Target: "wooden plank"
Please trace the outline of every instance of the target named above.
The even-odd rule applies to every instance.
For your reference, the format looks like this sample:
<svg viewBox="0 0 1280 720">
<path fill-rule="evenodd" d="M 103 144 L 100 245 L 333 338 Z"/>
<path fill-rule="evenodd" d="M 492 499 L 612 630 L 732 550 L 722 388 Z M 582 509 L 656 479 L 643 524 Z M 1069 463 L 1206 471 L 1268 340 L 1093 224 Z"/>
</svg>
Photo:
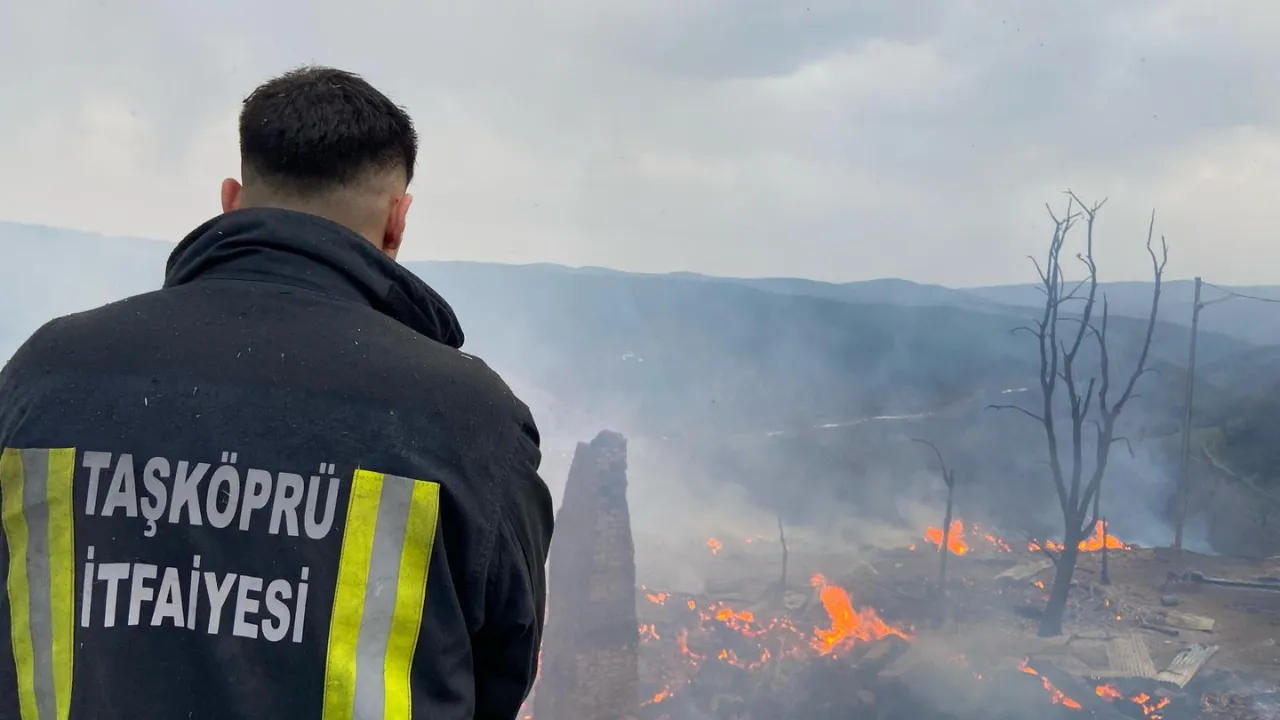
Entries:
<svg viewBox="0 0 1280 720">
<path fill-rule="evenodd" d="M 1145 638 L 1140 633 L 1129 632 L 1111 640 L 1105 647 L 1109 664 L 1108 673 L 1105 677 L 1119 678 L 1129 677 L 1154 678 L 1158 672 L 1151 657 Z"/>
<path fill-rule="evenodd" d="M 1176 628 L 1197 631 L 1211 632 L 1215 626 L 1216 622 L 1213 618 L 1170 610 L 1158 610 L 1154 615 L 1166 625 Z"/>
<path fill-rule="evenodd" d="M 1272 578 L 1264 578 L 1256 580 L 1240 580 L 1207 576 L 1197 572 L 1192 572 L 1185 576 L 1196 582 L 1227 587 L 1261 589 L 1275 591 L 1280 590 L 1280 581 Z"/>
<path fill-rule="evenodd" d="M 1204 665 L 1219 649 L 1219 645 L 1208 645 L 1196 644 L 1181 651 L 1170 664 L 1168 668 L 1155 676 L 1158 681 L 1173 684 L 1180 688 L 1185 688 Z"/>
</svg>

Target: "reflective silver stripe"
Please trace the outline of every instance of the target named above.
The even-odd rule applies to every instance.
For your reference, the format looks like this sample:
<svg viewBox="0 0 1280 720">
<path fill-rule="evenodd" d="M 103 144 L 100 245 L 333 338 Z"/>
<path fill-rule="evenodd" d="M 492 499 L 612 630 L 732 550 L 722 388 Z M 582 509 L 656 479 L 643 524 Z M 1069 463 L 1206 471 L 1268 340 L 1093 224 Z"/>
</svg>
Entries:
<svg viewBox="0 0 1280 720">
<path fill-rule="evenodd" d="M 401 560 L 415 480 L 385 474 L 382 481 L 365 597 L 356 653 L 354 719 L 381 720 L 384 716 L 386 700 L 385 667 L 399 581 Z"/>
<path fill-rule="evenodd" d="M 56 720 L 56 701 L 52 658 L 53 644 L 48 492 L 49 450 L 27 449 L 21 452 L 24 479 L 23 486 L 23 512 L 27 525 L 26 567 L 28 579 L 30 614 L 29 622 L 33 655 L 34 689 L 39 720 Z"/>
</svg>

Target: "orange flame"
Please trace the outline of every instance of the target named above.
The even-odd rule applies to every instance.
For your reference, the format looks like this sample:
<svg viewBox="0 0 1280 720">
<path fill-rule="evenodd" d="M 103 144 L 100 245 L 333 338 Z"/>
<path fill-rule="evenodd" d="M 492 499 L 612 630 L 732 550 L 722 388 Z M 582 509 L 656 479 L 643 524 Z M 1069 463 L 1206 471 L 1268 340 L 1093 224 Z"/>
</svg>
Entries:
<svg viewBox="0 0 1280 720">
<path fill-rule="evenodd" d="M 831 621 L 831 627 L 827 629 L 817 628 L 811 644 L 812 648 L 824 655 L 848 648 L 857 642 L 878 639 L 891 635 L 910 639 L 906 633 L 885 623 L 874 609 L 868 608 L 860 612 L 854 609 L 849 593 L 843 588 L 829 583 L 822 574 L 815 574 L 810 582 L 818 589 L 819 597 Z"/>
<path fill-rule="evenodd" d="M 723 543 L 714 537 L 712 538 L 708 538 L 705 545 L 710 548 L 712 555 L 717 555 L 723 547 Z"/>
<path fill-rule="evenodd" d="M 1157 712 L 1170 704 L 1170 700 L 1167 696 L 1156 701 L 1145 693 L 1139 693 L 1130 700 L 1142 707 L 1144 715 L 1154 720 L 1159 720 L 1162 716 Z"/>
<path fill-rule="evenodd" d="M 1163 717 L 1158 712 L 1168 705 L 1171 701 L 1167 697 L 1156 700 L 1146 693 L 1139 693 L 1128 699 L 1141 707 L 1145 716 L 1154 720 L 1159 720 Z M 1096 686 L 1095 692 L 1098 696 L 1110 701 L 1124 699 L 1124 694 L 1114 686 L 1107 684 Z"/>
<path fill-rule="evenodd" d="M 1105 535 L 1105 541 L 1103 523 L 1099 520 L 1095 525 L 1092 535 L 1079 543 L 1079 550 L 1087 552 L 1100 551 L 1104 546 L 1108 549 L 1112 549 L 1123 550 L 1130 549 L 1130 546 L 1122 542 L 1108 531 Z"/>
<path fill-rule="evenodd" d="M 1051 701 L 1052 704 L 1059 704 L 1074 709 L 1082 709 L 1082 707 L 1077 701 L 1067 696 L 1047 679 L 1030 667 L 1028 659 L 1024 659 L 1019 667 L 1022 672 L 1038 677 L 1046 691 L 1050 693 Z"/>
<path fill-rule="evenodd" d="M 1108 531 L 1104 534 L 1102 521 L 1097 521 L 1090 536 L 1078 542 L 1078 549 L 1083 552 L 1093 552 L 1102 550 L 1104 546 L 1110 550 L 1127 550 L 1133 547 L 1121 541 Z M 1039 551 L 1043 548 L 1052 551 L 1059 551 L 1063 550 L 1063 545 L 1047 539 L 1042 545 L 1034 541 L 1028 544 L 1028 549 L 1034 552 Z"/>
<path fill-rule="evenodd" d="M 969 547 L 964 538 L 964 530 L 963 523 L 959 520 L 953 520 L 950 525 L 950 531 L 946 536 L 948 551 L 955 555 L 966 555 L 969 551 Z M 936 547 L 940 547 L 944 538 L 944 531 L 940 528 L 928 527 L 925 532 L 925 538 L 928 542 Z"/>
<path fill-rule="evenodd" d="M 1122 693 L 1113 686 L 1106 684 L 1095 687 L 1095 692 L 1098 696 L 1108 700 L 1116 700 L 1124 697 Z"/>
<path fill-rule="evenodd" d="M 965 555 L 973 549 L 973 541 L 982 540 L 998 552 L 1011 552 L 1011 547 L 1007 542 L 996 534 L 975 523 L 970 523 L 967 527 L 962 520 L 955 519 L 950 522 L 950 531 L 947 538 L 948 550 L 955 555 Z M 941 528 L 929 527 L 925 531 L 925 540 L 935 547 L 940 547 L 943 541 L 943 532 Z M 915 550 L 916 546 L 912 545 L 907 549 Z"/>
<path fill-rule="evenodd" d="M 698 668 L 708 661 L 722 663 L 749 670 L 756 670 L 784 658 L 801 658 L 813 652 L 834 657 L 859 642 L 895 635 L 909 640 L 908 632 L 891 626 L 881 619 L 874 609 L 855 610 L 848 591 L 830 583 L 821 575 L 814 575 L 812 581 L 830 621 L 830 627 L 803 630 L 785 615 L 762 619 L 749 610 L 735 608 L 723 602 L 714 601 L 702 606 L 693 598 L 678 600 L 686 605 L 697 621 L 693 627 L 666 630 L 659 635 L 658 626 L 646 624 L 639 625 L 639 641 L 643 643 L 664 642 L 674 646 L 679 664 L 663 674 L 657 694 L 644 701 L 644 705 L 656 704 L 677 694 L 692 680 Z M 706 645 L 724 637 L 724 631 L 755 641 L 719 647 Z M 642 589 L 648 601 L 658 605 L 674 598 L 670 594 Z"/>
</svg>

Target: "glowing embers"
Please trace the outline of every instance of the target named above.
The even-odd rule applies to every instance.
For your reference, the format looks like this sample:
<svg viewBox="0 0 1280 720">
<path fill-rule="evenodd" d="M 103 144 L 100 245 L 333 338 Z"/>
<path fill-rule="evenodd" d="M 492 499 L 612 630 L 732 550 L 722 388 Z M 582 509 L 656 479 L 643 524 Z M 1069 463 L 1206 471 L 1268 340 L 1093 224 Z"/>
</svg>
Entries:
<svg viewBox="0 0 1280 720">
<path fill-rule="evenodd" d="M 800 621 L 786 616 L 760 617 L 757 612 L 717 601 L 701 604 L 691 598 L 676 599 L 669 593 L 642 588 L 642 595 L 649 604 L 663 607 L 667 620 L 643 623 L 638 628 L 639 640 L 645 645 L 671 649 L 660 653 L 663 658 L 660 687 L 645 703 L 650 705 L 667 701 L 696 676 L 701 665 L 710 661 L 749 671 L 757 671 L 782 660 L 821 657 L 837 658 L 861 644 L 893 636 L 907 640 L 911 638 L 909 632 L 884 620 L 874 608 L 857 608 L 849 591 L 831 582 L 820 573 L 810 579 L 818 605 L 824 610 L 826 620 L 802 625 Z"/>
</svg>

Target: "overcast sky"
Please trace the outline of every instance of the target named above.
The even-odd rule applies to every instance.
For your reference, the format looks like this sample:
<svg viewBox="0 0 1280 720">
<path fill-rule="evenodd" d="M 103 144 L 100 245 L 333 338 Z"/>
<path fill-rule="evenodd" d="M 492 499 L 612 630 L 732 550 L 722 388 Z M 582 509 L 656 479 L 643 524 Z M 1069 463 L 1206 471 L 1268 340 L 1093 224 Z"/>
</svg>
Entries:
<svg viewBox="0 0 1280 720">
<path fill-rule="evenodd" d="M 1141 244 L 1151 208 L 1173 249 L 1169 274 L 1236 283 L 1280 282 L 1280 245 L 1273 233 L 1280 183 L 1280 6 L 1273 0 L 1078 0 L 1053 3 L 1007 0 L 565 0 L 176 2 L 51 0 L 0 3 L 0 59 L 7 71 L 0 98 L 0 218 L 173 240 L 217 212 L 218 182 L 238 171 L 235 120 L 239 100 L 261 80 L 309 61 L 360 72 L 413 113 L 422 136 L 422 163 L 405 257 L 600 265 L 640 271 L 692 270 L 725 275 L 793 275 L 840 281 L 892 276 L 955 285 L 1019 282 L 1033 277 L 1024 255 L 1041 250 L 1048 232 L 1043 204 L 1068 186 L 1087 198 L 1110 197 L 1100 228 L 1106 279 L 1142 278 L 1147 270 Z"/>
</svg>

